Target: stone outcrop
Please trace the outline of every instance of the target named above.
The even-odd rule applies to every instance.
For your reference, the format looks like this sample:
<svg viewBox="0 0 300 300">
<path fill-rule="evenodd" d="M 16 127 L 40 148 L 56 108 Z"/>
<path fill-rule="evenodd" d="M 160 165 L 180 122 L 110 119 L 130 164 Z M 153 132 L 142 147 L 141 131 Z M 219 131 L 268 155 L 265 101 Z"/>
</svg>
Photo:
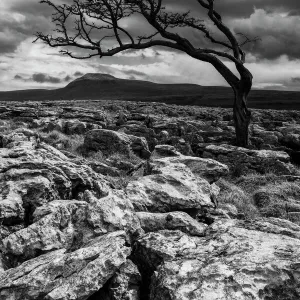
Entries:
<svg viewBox="0 0 300 300">
<path fill-rule="evenodd" d="M 133 181 L 128 184 L 125 191 L 127 196 L 131 201 L 137 211 L 162 212 L 166 212 L 190 209 L 200 209 L 204 207 L 213 207 L 212 198 L 214 194 L 211 185 L 205 180 L 194 175 L 188 167 L 181 163 L 172 163 L 162 167 L 151 175 L 145 176 L 141 178 L 137 181 Z"/>
<path fill-rule="evenodd" d="M 90 300 L 104 299 L 111 300 L 140 300 L 140 290 L 142 282 L 142 277 L 136 265 L 129 259 L 128 259 L 108 282 L 105 288 L 101 290 L 89 299 Z"/>
<path fill-rule="evenodd" d="M 158 167 L 159 169 L 164 166 L 170 165 L 176 163 L 185 164 L 193 173 L 193 174 L 201 178 L 205 178 L 210 182 L 215 182 L 221 177 L 225 176 L 229 174 L 229 170 L 228 166 L 217 161 L 212 159 L 207 159 L 189 156 L 185 156 L 173 151 L 167 147 L 157 146 L 154 152 L 152 157 L 151 155 L 152 161 L 152 168 Z M 170 157 L 166 157 L 168 153 Z"/>
<path fill-rule="evenodd" d="M 129 156 L 131 151 L 132 151 L 136 154 L 142 158 L 149 158 L 151 153 L 150 153 L 146 139 L 139 137 L 134 136 L 119 132 L 108 130 L 100 129 L 102 130 L 93 130 L 87 133 L 85 137 L 84 146 L 87 150 L 98 151 L 102 151 L 105 155 L 109 154 L 120 153 Z"/>
<path fill-rule="evenodd" d="M 107 195 L 109 190 L 107 183 L 104 177 L 96 173 L 88 166 L 75 163 L 53 147 L 43 143 L 38 143 L 34 137 L 29 138 L 23 134 L 15 134 L 17 135 L 9 134 L 9 140 L 14 136 L 13 141 L 6 145 L 7 148 L 0 148 L 0 184 L 1 188 L 0 195 L 0 217 L 3 224 L 11 225 L 24 222 L 31 223 L 31 214 L 36 208 L 56 199 L 74 199 L 78 198 L 80 194 L 86 190 L 93 190 L 100 197 Z"/>
<path fill-rule="evenodd" d="M 207 225 L 202 223 L 198 222 L 186 213 L 184 212 L 157 213 L 139 212 L 138 211 L 137 215 L 141 223 L 141 227 L 147 232 L 153 232 L 166 229 L 171 230 L 180 230 L 188 234 L 198 236 L 204 236 Z"/>
<path fill-rule="evenodd" d="M 239 168 L 240 173 L 245 173 L 253 171 L 256 171 L 260 173 L 264 173 L 273 172 L 279 175 L 288 175 L 298 173 L 295 169 L 290 163 L 290 158 L 288 154 L 283 151 L 261 150 L 252 150 L 234 146 L 228 145 L 208 145 L 203 148 L 202 156 L 205 158 L 211 158 L 226 164 L 230 166 L 232 170 Z"/>
<path fill-rule="evenodd" d="M 248 224 L 240 221 L 228 220 L 223 220 L 211 225 L 205 237 L 192 237 L 180 231 L 170 231 L 166 230 L 155 233 L 149 233 L 138 240 L 135 246 L 135 257 L 145 268 L 145 275 L 151 281 L 149 289 L 150 300 L 176 299 L 180 300 L 207 299 L 215 300 L 272 299 L 286 299 L 295 300 L 299 298 L 299 269 L 300 241 L 282 233 L 276 234 L 263 230 L 267 228 L 259 228 L 259 224 Z"/>
<path fill-rule="evenodd" d="M 1 249 L 4 254 L 19 260 L 23 260 L 35 257 L 40 254 L 64 248 L 68 251 L 77 249 L 95 237 L 119 230 L 124 230 L 129 234 L 134 234 L 138 235 L 141 230 L 138 217 L 134 213 L 132 204 L 125 198 L 121 196 L 123 195 L 111 194 L 98 200 L 91 192 L 86 191 L 82 197 L 82 201 L 68 200 L 56 200 L 37 208 L 33 214 L 34 220 L 33 224 L 23 229 L 11 234 L 1 241 Z"/>
<path fill-rule="evenodd" d="M 118 231 L 95 239 L 73 252 L 68 252 L 64 249 L 53 251 L 27 261 L 15 268 L 10 269 L 4 272 L 0 273 L 0 299 L 8 299 L 15 300 L 20 299 L 37 300 L 35 299 L 59 300 L 63 299 L 68 300 L 74 299 L 83 300 L 97 292 L 115 273 L 126 261 L 131 252 L 130 247 L 126 246 L 125 232 Z"/>
<path fill-rule="evenodd" d="M 251 150 L 230 146 L 234 141 L 234 126 L 231 109 L 184 107 L 155 103 L 111 101 L 75 102 L 58 101 L 38 103 L 7 103 L 0 108 L 0 300 L 140 300 L 246 300 L 253 299 L 300 300 L 299 287 L 300 231 L 299 178 L 296 167 L 291 164 L 297 162 L 300 116 L 298 112 L 253 111 L 253 121 L 251 127 Z M 237 177 L 249 173 L 265 173 L 271 170 L 272 174 Z"/>
</svg>

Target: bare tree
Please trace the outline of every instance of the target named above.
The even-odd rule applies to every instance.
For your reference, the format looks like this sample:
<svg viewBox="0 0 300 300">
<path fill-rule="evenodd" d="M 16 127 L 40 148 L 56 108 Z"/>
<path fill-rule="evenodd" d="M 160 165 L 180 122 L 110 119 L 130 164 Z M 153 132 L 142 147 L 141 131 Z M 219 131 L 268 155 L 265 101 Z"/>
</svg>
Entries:
<svg viewBox="0 0 300 300">
<path fill-rule="evenodd" d="M 247 107 L 247 98 L 252 86 L 252 75 L 245 65 L 245 54 L 241 47 L 250 40 L 244 36 L 242 41 L 225 25 L 220 14 L 215 9 L 214 0 L 194 0 L 206 11 L 208 20 L 213 24 L 222 38 L 217 38 L 209 29 L 205 22 L 194 16 L 189 12 L 183 13 L 173 12 L 163 6 L 163 0 L 73 0 L 72 4 L 55 5 L 54 1 L 42 0 L 41 3 L 49 4 L 54 10 L 52 20 L 56 27 L 54 35 L 48 35 L 38 32 L 37 39 L 42 41 L 52 47 L 62 47 L 61 53 L 77 59 L 86 59 L 96 56 L 100 57 L 111 56 L 130 49 L 144 49 L 156 46 L 172 48 L 181 51 L 198 60 L 212 64 L 232 88 L 235 96 L 233 108 L 236 132 L 237 146 L 247 146 L 249 142 L 249 134 L 248 129 L 251 117 L 251 113 Z M 124 24 L 124 20 L 134 16 L 142 17 L 153 31 L 149 35 L 137 36 L 133 35 Z M 202 32 L 211 44 L 212 48 L 199 47 L 178 33 L 182 28 Z M 238 77 L 226 66 L 222 60 L 227 60 L 233 62 L 239 75 Z M 70 47 L 81 48 L 85 54 L 77 55 L 70 51 Z M 112 46 L 107 47 L 108 43 Z"/>
</svg>

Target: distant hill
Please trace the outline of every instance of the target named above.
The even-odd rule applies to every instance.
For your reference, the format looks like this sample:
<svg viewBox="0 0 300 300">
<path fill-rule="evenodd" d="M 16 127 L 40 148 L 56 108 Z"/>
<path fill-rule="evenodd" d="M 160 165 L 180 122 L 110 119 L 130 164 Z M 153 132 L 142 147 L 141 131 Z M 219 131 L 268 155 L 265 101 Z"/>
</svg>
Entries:
<svg viewBox="0 0 300 300">
<path fill-rule="evenodd" d="M 120 79 L 108 74 L 87 74 L 68 84 L 66 87 L 52 90 L 43 90 L 41 89 L 0 92 L 0 101 L 26 101 L 30 100 L 34 101 L 49 100 L 83 100 L 87 99 L 96 100 L 118 100 L 147 101 L 164 102 L 170 104 L 209 106 L 231 107 L 233 102 L 233 93 L 230 87 L 208 86 L 202 86 L 194 84 L 159 84 L 146 81 L 124 79 Z M 260 90 L 252 90 L 249 99 L 249 106 L 253 108 L 286 109 L 293 109 L 300 110 L 300 92 Z"/>
</svg>

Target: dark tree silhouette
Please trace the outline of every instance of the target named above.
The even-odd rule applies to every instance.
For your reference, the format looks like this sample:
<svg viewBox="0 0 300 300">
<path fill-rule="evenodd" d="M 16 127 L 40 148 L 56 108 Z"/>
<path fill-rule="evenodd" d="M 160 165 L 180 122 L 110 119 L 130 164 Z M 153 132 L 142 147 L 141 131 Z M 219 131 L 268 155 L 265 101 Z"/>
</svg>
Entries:
<svg viewBox="0 0 300 300">
<path fill-rule="evenodd" d="M 111 56 L 126 50 L 135 49 L 144 49 L 155 46 L 172 48 L 181 51 L 198 60 L 212 64 L 232 88 L 235 96 L 233 108 L 237 142 L 238 146 L 247 146 L 249 142 L 249 125 L 251 117 L 251 113 L 247 106 L 247 98 L 252 86 L 252 75 L 245 65 L 245 52 L 241 49 L 244 44 L 250 42 L 248 38 L 240 34 L 235 35 L 223 22 L 221 15 L 215 9 L 214 0 L 195 0 L 207 13 L 208 21 L 214 24 L 220 38 L 215 37 L 203 20 L 194 17 L 190 12 L 176 14 L 163 6 L 163 0 L 73 0 L 71 4 L 56 5 L 53 1 L 47 0 L 40 1 L 54 8 L 52 19 L 56 26 L 54 35 L 48 35 L 38 32 L 37 39 L 42 41 L 52 47 L 62 47 L 61 53 L 77 59 L 86 59 L 96 56 L 100 57 Z M 124 20 L 135 16 L 142 17 L 153 31 L 150 35 L 135 36 L 124 25 Z M 183 32 L 182 28 L 202 32 L 211 44 L 212 48 L 198 47 L 178 32 Z M 233 62 L 239 75 L 237 76 L 223 63 L 221 59 Z M 70 47 L 81 48 L 85 54 L 77 55 L 70 51 Z M 244 41 L 239 41 L 238 35 L 242 37 Z"/>
</svg>

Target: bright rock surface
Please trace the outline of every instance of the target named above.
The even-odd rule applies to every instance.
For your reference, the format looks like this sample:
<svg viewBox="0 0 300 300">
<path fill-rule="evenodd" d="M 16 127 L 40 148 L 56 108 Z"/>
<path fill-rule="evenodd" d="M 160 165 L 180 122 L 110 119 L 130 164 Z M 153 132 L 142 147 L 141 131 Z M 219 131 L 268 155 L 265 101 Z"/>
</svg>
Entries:
<svg viewBox="0 0 300 300">
<path fill-rule="evenodd" d="M 148 272 L 153 272 L 151 279 L 150 300 L 162 300 L 166 299 L 183 300 L 233 300 L 264 299 L 284 299 L 295 300 L 300 298 L 299 286 L 300 282 L 299 274 L 300 250 L 300 240 L 291 237 L 283 231 L 275 234 L 268 232 L 267 227 L 259 228 L 261 224 L 250 223 L 234 220 L 223 220 L 215 223 L 209 228 L 205 237 L 192 237 L 180 231 L 162 231 L 155 233 L 148 233 L 137 242 L 134 255 L 148 268 Z M 272 224 L 268 227 L 276 226 Z"/>
<path fill-rule="evenodd" d="M 139 212 L 138 211 L 137 215 L 141 223 L 141 227 L 147 232 L 153 232 L 166 229 L 171 230 L 180 230 L 188 234 L 198 236 L 204 236 L 207 225 L 203 223 L 198 222 L 186 213 L 184 212 L 157 213 Z"/>
<path fill-rule="evenodd" d="M 161 168 L 159 168 L 156 174 L 145 176 L 136 181 L 130 182 L 126 189 L 126 194 L 134 206 L 137 211 L 163 212 L 178 211 L 188 209 L 199 209 L 203 207 L 212 207 L 213 205 L 212 201 L 213 193 L 211 186 L 206 180 L 195 176 L 190 169 L 183 164 L 179 163 L 175 163 L 173 164 L 169 164 Z"/>
<path fill-rule="evenodd" d="M 114 274 L 125 262 L 131 251 L 129 247 L 126 246 L 125 233 L 119 231 L 103 236 L 92 241 L 78 250 L 70 253 L 66 252 L 66 249 L 57 250 L 25 262 L 17 267 L 0 273 L 0 299 L 19 300 L 35 300 L 39 299 L 52 300 L 84 300 L 99 290 Z"/>
</svg>

